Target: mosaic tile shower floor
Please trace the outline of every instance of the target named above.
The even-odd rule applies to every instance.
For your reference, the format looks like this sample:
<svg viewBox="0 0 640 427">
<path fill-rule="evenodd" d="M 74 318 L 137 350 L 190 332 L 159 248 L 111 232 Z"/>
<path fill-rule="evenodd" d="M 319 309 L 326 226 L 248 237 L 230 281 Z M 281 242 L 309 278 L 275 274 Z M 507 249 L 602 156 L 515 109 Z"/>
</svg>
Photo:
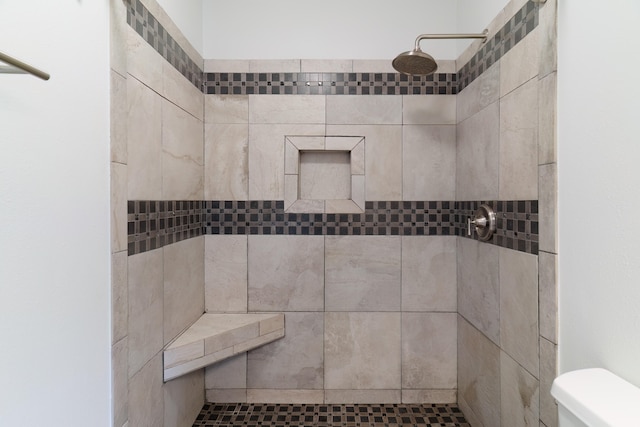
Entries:
<svg viewBox="0 0 640 427">
<path fill-rule="evenodd" d="M 273 427 L 298 426 L 313 427 L 388 427 L 403 426 L 426 427 L 470 427 L 457 405 L 433 404 L 418 405 L 382 404 L 333 405 L 329 404 L 224 404 L 206 403 L 194 423 L 193 427 L 229 426 L 256 427 L 268 426 Z"/>
</svg>

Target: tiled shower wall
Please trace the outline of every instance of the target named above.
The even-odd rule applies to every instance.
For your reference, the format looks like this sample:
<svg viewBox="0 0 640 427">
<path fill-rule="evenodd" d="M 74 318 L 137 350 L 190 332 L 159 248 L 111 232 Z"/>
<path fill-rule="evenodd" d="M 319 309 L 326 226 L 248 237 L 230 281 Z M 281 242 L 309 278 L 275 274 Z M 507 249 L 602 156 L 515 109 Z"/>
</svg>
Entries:
<svg viewBox="0 0 640 427">
<path fill-rule="evenodd" d="M 176 46 L 185 48 L 189 57 L 201 61 L 154 1 L 125 3 L 153 20 L 151 29 L 130 20 L 131 27 L 125 26 L 124 9 L 114 7 L 114 47 L 112 62 L 114 261 L 114 408 L 118 427 L 128 418 L 135 425 L 188 425 L 193 409 L 202 405 L 202 372 L 162 385 L 160 347 L 203 312 L 286 312 L 287 338 L 206 370 L 207 398 L 218 401 L 438 402 L 458 399 L 474 425 L 523 425 L 539 418 L 549 427 L 555 424 L 553 403 L 546 392 L 555 371 L 555 252 L 554 233 L 555 137 L 553 133 L 555 77 L 554 49 L 555 1 L 549 0 L 539 11 L 530 3 L 514 0 L 489 28 L 496 35 L 480 53 L 463 54 L 461 73 L 408 82 L 398 78 L 386 63 L 373 73 L 313 73 L 298 61 L 295 71 L 306 89 L 282 96 L 295 81 L 263 81 L 260 73 L 251 74 L 252 61 L 226 84 L 241 94 L 220 95 L 210 90 L 228 69 L 209 66 L 204 99 L 187 61 L 172 61 Z M 361 218 L 283 216 L 276 204 L 284 198 L 284 135 L 358 135 L 366 138 L 366 209 Z M 182 201 L 164 212 L 192 220 L 184 201 L 201 202 L 203 228 L 164 223 L 167 237 L 148 238 L 151 225 L 135 213 L 142 206 L 159 206 L 165 201 Z M 501 228 L 492 245 L 454 236 L 464 231 L 465 216 L 478 202 L 486 199 L 499 209 Z M 522 402 L 511 402 L 513 388 L 527 389 Z M 430 89 L 451 95 L 424 96 Z M 420 202 L 427 217 L 420 223 Z M 240 232 L 244 213 L 248 230 Z M 452 220 L 443 217 L 453 205 Z M 128 231 L 126 221 L 139 222 Z M 250 82 L 255 91 L 242 91 Z"/>
<path fill-rule="evenodd" d="M 113 404 L 114 426 L 189 426 L 204 404 L 204 371 L 199 371 L 163 384 L 162 348 L 204 312 L 204 237 L 196 237 L 134 256 L 128 256 L 127 200 L 202 200 L 204 194 L 203 173 L 203 94 L 139 35 L 133 27 L 127 24 L 127 7 L 134 7 L 129 2 L 113 1 L 111 5 L 111 30 L 112 216 L 112 305 L 112 334 Z M 180 34 L 165 14 L 153 1 L 145 2 L 146 7 L 174 36 Z M 189 54 L 202 68 L 202 61 L 192 49 Z M 177 40 L 182 47 L 189 47 L 185 39 Z"/>
</svg>

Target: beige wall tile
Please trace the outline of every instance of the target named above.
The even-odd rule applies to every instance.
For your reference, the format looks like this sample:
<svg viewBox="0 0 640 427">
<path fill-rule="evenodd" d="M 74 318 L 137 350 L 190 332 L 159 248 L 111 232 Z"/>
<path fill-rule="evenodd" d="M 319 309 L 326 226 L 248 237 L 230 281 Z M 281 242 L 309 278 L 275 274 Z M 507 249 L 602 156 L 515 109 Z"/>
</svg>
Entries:
<svg viewBox="0 0 640 427">
<path fill-rule="evenodd" d="M 323 135 L 325 130 L 323 125 L 285 124 L 281 125 L 258 124 L 249 126 L 249 200 L 284 200 L 284 143 L 286 135 Z"/>
<path fill-rule="evenodd" d="M 246 389 L 247 367 L 247 353 L 242 353 L 225 360 L 206 367 L 205 380 L 205 386 L 207 390 L 219 389 Z"/>
<path fill-rule="evenodd" d="M 255 124 L 283 124 L 287 123 L 292 124 L 325 124 L 325 104 L 326 97 L 313 95 L 299 95 L 295 96 L 281 95 L 262 96 L 260 95 L 249 95 L 249 122 Z"/>
<path fill-rule="evenodd" d="M 192 82 L 188 80 L 172 65 L 166 61 L 162 61 L 163 92 L 165 98 L 189 113 L 200 121 L 204 120 L 204 95 L 200 89 L 195 86 Z"/>
<path fill-rule="evenodd" d="M 127 72 L 134 77 L 159 94 L 163 94 L 162 75 L 162 64 L 165 60 L 160 56 L 158 52 L 141 37 L 129 26 L 127 26 L 127 41 L 128 45 L 127 52 Z"/>
<path fill-rule="evenodd" d="M 325 308 L 329 311 L 400 311 L 401 251 L 401 241 L 399 237 L 368 236 L 325 236 Z"/>
<path fill-rule="evenodd" d="M 539 133 L 538 138 L 539 144 L 538 164 L 544 164 L 553 163 L 557 162 L 557 122 L 556 118 L 557 90 L 557 77 L 556 73 L 551 73 L 539 81 L 538 104 Z"/>
<path fill-rule="evenodd" d="M 457 96 L 456 102 L 457 112 L 457 122 L 460 123 L 479 112 L 499 99 L 500 93 L 500 68 L 499 64 L 494 64 L 460 92 Z"/>
<path fill-rule="evenodd" d="M 457 388 L 447 390 L 412 390 L 402 389 L 402 403 L 407 404 L 457 404 Z"/>
<path fill-rule="evenodd" d="M 538 154 L 538 84 L 537 79 L 532 79 L 502 98 L 500 104 L 500 159 L 499 196 L 501 200 L 534 200 L 538 198 L 537 178 Z"/>
<path fill-rule="evenodd" d="M 557 363 L 557 345 L 541 337 L 540 342 L 540 420 L 548 427 L 558 427 L 558 407 L 556 402 L 550 392 L 553 381 L 558 376 Z"/>
<path fill-rule="evenodd" d="M 539 381 L 505 353 L 501 351 L 500 360 L 501 394 L 501 426 L 536 426 L 539 422 L 539 412 L 540 392 Z"/>
<path fill-rule="evenodd" d="M 201 200 L 204 196 L 203 173 L 204 168 L 203 141 L 203 126 L 202 122 L 167 100 L 163 100 L 162 105 L 162 195 L 164 200 Z"/>
<path fill-rule="evenodd" d="M 322 311 L 324 307 L 324 236 L 297 236 L 293 235 L 283 236 L 251 235 L 248 239 L 248 303 L 250 311 Z"/>
<path fill-rule="evenodd" d="M 540 53 L 538 42 L 539 28 L 536 28 L 517 44 L 510 49 L 500 60 L 500 96 L 504 96 L 538 74 Z"/>
<path fill-rule="evenodd" d="M 333 403 L 338 404 L 385 404 L 401 403 L 401 390 L 325 390 L 325 403 L 329 404 Z"/>
<path fill-rule="evenodd" d="M 289 390 L 279 389 L 247 389 L 247 401 L 253 403 L 277 403 L 286 402 L 290 404 L 301 404 L 305 403 L 312 404 L 319 404 L 324 402 L 324 392 L 321 390 L 311 390 L 293 389 Z"/>
<path fill-rule="evenodd" d="M 400 313 L 341 313 L 334 312 L 325 314 L 325 378 L 324 383 L 325 389 L 360 390 L 380 389 L 385 390 L 399 390 L 401 385 L 401 322 Z"/>
<path fill-rule="evenodd" d="M 129 374 L 130 378 L 137 372 L 155 355 L 163 348 L 163 249 L 158 249 L 128 257 L 128 294 L 129 308 L 128 312 L 129 338 Z M 160 369 L 157 373 L 161 382 L 162 374 Z"/>
<path fill-rule="evenodd" d="M 456 95 L 445 95 L 423 96 L 406 95 L 402 97 L 402 123 L 406 125 L 411 124 L 435 125 L 439 124 L 446 125 L 456 125 Z"/>
<path fill-rule="evenodd" d="M 353 72 L 374 72 L 393 73 L 397 72 L 392 68 L 391 60 L 365 60 L 359 59 L 353 61 Z"/>
<path fill-rule="evenodd" d="M 156 427 L 164 425 L 164 400 L 163 385 L 162 362 L 162 353 L 157 353 L 145 366 L 129 380 L 129 425 L 139 427 Z"/>
<path fill-rule="evenodd" d="M 204 59 L 204 72 L 229 72 L 244 73 L 249 72 L 249 60 L 235 60 L 213 59 Z"/>
<path fill-rule="evenodd" d="M 246 387 L 241 389 L 207 389 L 205 398 L 207 402 L 220 403 L 243 403 L 247 402 L 247 391 Z"/>
<path fill-rule="evenodd" d="M 468 421 L 472 422 L 472 425 L 499 426 L 501 417 L 500 364 L 500 349 L 463 318 L 458 315 L 458 401 Z"/>
<path fill-rule="evenodd" d="M 324 60 L 312 59 L 301 59 L 301 72 L 306 73 L 317 73 L 324 72 L 328 73 L 345 72 L 352 72 L 353 68 L 353 60 L 332 60 L 328 59 Z"/>
<path fill-rule="evenodd" d="M 475 240 L 464 238 L 458 238 L 457 251 L 458 312 L 496 344 L 500 344 L 500 294 L 499 271 L 500 247 L 479 242 Z"/>
<path fill-rule="evenodd" d="M 324 313 L 287 312 L 285 316 L 285 337 L 262 347 L 253 350 L 248 353 L 247 368 L 247 385 L 249 389 L 297 389 L 310 390 L 323 388 L 323 362 L 324 358 L 323 349 Z"/>
<path fill-rule="evenodd" d="M 300 59 L 283 59 L 281 60 L 249 60 L 249 72 L 300 72 Z"/>
<path fill-rule="evenodd" d="M 457 313 L 402 313 L 402 387 L 408 389 L 454 389 L 457 385 Z"/>
<path fill-rule="evenodd" d="M 539 374 L 538 325 L 538 258 L 534 255 L 500 247 L 500 261 L 499 265 L 500 275 L 500 344 L 502 349 L 537 378 Z"/>
<path fill-rule="evenodd" d="M 110 66 L 112 70 L 124 77 L 127 72 L 127 41 L 129 24 L 127 24 L 126 13 L 126 7 L 124 2 L 114 2 L 109 9 L 110 13 Z M 121 427 L 121 424 L 116 427 Z"/>
<path fill-rule="evenodd" d="M 204 236 L 199 236 L 163 247 L 164 255 L 164 339 L 166 344 L 173 340 L 177 335 L 195 322 L 204 313 Z"/>
<path fill-rule="evenodd" d="M 247 124 L 249 120 L 249 97 L 245 95 L 206 95 L 204 98 L 204 119 L 205 123 L 218 124 Z"/>
<path fill-rule="evenodd" d="M 500 116 L 499 103 L 495 102 L 461 123 L 457 127 L 456 200 L 494 200 L 498 198 L 500 164 L 499 166 L 500 152 L 499 143 L 500 129 L 499 125 Z"/>
<path fill-rule="evenodd" d="M 127 236 L 128 232 L 127 225 L 127 196 L 128 182 L 127 173 L 128 169 L 127 165 L 111 162 L 111 174 L 110 178 L 111 182 L 111 207 L 111 252 L 127 251 Z"/>
<path fill-rule="evenodd" d="M 551 254 L 544 252 L 539 252 L 538 258 L 539 264 L 539 309 L 540 335 L 553 343 L 557 343 L 557 328 L 558 306 L 557 259 L 557 255 Z"/>
<path fill-rule="evenodd" d="M 123 76 L 111 70 L 110 113 L 110 127 L 111 161 L 126 164 L 127 162 L 127 128 L 128 122 L 127 117 L 128 113 L 127 80 Z"/>
<path fill-rule="evenodd" d="M 430 311 L 457 312 L 456 255 L 456 238 L 447 236 L 402 236 L 402 311 Z"/>
<path fill-rule="evenodd" d="M 248 200 L 249 167 L 248 162 L 248 147 L 249 129 L 246 124 L 205 124 L 204 129 L 205 136 L 204 171 L 204 196 L 206 200 Z"/>
<path fill-rule="evenodd" d="M 242 313 L 247 312 L 247 236 L 239 235 L 206 235 L 205 240 L 205 308 L 207 312 L 235 312 Z"/>
<path fill-rule="evenodd" d="M 540 5 L 538 30 L 539 34 L 539 50 L 540 54 L 539 71 L 539 76 L 545 76 L 557 70 L 557 0 L 547 0 L 545 3 Z"/>
<path fill-rule="evenodd" d="M 123 338 L 112 346 L 111 358 L 112 362 L 112 398 L 113 426 L 123 426 L 128 419 L 128 342 L 127 338 Z"/>
<path fill-rule="evenodd" d="M 409 125 L 403 127 L 403 200 L 455 200 L 456 152 L 456 130 L 454 125 Z"/>
<path fill-rule="evenodd" d="M 112 345 L 124 338 L 128 332 L 128 292 L 127 251 L 117 252 L 111 255 L 111 280 L 112 286 L 111 290 L 112 312 L 112 318 L 111 322 L 112 328 Z"/>
<path fill-rule="evenodd" d="M 163 388 L 164 394 L 164 427 L 191 427 L 194 421 L 202 409 L 205 399 L 204 384 L 204 372 L 202 369 L 172 380 L 164 384 Z"/>
<path fill-rule="evenodd" d="M 128 171 L 128 200 L 158 200 L 162 198 L 162 141 L 161 136 L 162 126 L 161 121 L 162 117 L 161 108 L 162 98 L 136 79 L 129 77 L 127 81 L 128 115 L 127 131 Z"/>
<path fill-rule="evenodd" d="M 539 250 L 552 253 L 558 253 L 557 230 L 557 199 L 558 195 L 557 182 L 557 164 L 553 163 L 539 166 L 539 192 L 540 196 L 539 201 Z"/>
<path fill-rule="evenodd" d="M 360 96 L 332 96 L 326 97 L 326 109 L 327 113 L 326 124 L 367 124 L 374 125 L 397 124 L 402 124 L 402 96 L 376 96 L 362 95 Z"/>
<path fill-rule="evenodd" d="M 366 200 L 402 200 L 402 126 L 370 126 L 360 130 L 365 137 L 365 165 L 366 185 L 365 190 Z"/>
<path fill-rule="evenodd" d="M 299 177 L 300 199 L 319 199 L 323 200 L 332 199 L 350 199 L 351 191 L 351 165 L 349 152 L 345 151 L 333 152 L 335 151 L 309 151 L 300 153 L 300 172 Z"/>
</svg>

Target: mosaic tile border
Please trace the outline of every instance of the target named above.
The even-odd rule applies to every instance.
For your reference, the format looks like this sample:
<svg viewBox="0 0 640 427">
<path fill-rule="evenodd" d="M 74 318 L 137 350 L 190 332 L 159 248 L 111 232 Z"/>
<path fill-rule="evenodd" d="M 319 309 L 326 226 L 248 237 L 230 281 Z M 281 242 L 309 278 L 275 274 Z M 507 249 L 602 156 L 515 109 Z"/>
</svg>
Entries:
<svg viewBox="0 0 640 427">
<path fill-rule="evenodd" d="M 539 5 L 530 0 L 455 74 L 436 73 L 430 76 L 408 76 L 397 73 L 205 73 L 200 68 L 139 0 L 123 0 L 127 8 L 127 23 L 145 40 L 195 86 L 206 94 L 227 95 L 429 95 L 453 95 L 458 94 L 532 31 L 536 28 L 539 22 Z"/>
<path fill-rule="evenodd" d="M 177 70 L 199 90 L 203 90 L 203 72 L 200 67 L 189 57 L 185 51 L 139 0 L 123 0 L 126 6 L 127 14 L 127 23 L 131 27 L 168 62 Z"/>
<path fill-rule="evenodd" d="M 458 406 L 450 404 L 424 404 L 420 405 L 402 404 L 365 404 L 343 405 L 321 404 L 256 404 L 236 403 L 226 404 L 206 403 L 194 422 L 193 427 L 236 426 L 256 427 L 261 426 L 313 426 L 322 427 L 373 426 L 458 427 L 470 427 Z"/>
<path fill-rule="evenodd" d="M 483 202 L 477 201 L 366 201 L 364 213 L 336 214 L 288 213 L 284 212 L 284 201 L 128 201 L 128 254 L 133 255 L 151 250 L 189 238 L 204 235 L 320 235 L 425 236 L 466 236 L 466 220 Z M 533 254 L 538 254 L 538 201 L 487 201 L 497 212 L 497 230 L 490 243 L 503 247 Z"/>
</svg>

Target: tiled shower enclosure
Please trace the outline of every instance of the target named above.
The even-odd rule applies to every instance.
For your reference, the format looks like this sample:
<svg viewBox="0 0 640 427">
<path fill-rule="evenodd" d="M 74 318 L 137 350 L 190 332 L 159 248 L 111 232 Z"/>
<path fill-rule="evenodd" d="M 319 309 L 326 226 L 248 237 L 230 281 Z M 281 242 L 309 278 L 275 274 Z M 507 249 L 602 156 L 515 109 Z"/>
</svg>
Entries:
<svg viewBox="0 0 640 427">
<path fill-rule="evenodd" d="M 263 70 L 261 61 L 203 60 L 154 0 L 112 2 L 112 139 L 113 361 L 115 426 L 190 426 L 206 400 L 219 403 L 457 403 L 472 426 L 557 425 L 554 404 L 548 392 L 556 371 L 555 106 L 555 0 L 539 5 L 523 0 L 512 0 L 489 26 L 489 42 L 475 43 L 458 60 L 441 63 L 442 72 L 428 78 L 410 78 L 394 73 L 389 61 L 282 61 L 278 70 Z M 286 336 L 278 341 L 168 382 L 162 382 L 162 348 L 204 313 L 285 313 Z M 498 233 L 486 244 L 466 235 L 466 219 L 484 201 L 498 211 Z M 309 152 L 336 169 L 297 169 L 299 158 Z M 325 188 L 299 189 L 308 174 L 325 174 Z"/>
</svg>

